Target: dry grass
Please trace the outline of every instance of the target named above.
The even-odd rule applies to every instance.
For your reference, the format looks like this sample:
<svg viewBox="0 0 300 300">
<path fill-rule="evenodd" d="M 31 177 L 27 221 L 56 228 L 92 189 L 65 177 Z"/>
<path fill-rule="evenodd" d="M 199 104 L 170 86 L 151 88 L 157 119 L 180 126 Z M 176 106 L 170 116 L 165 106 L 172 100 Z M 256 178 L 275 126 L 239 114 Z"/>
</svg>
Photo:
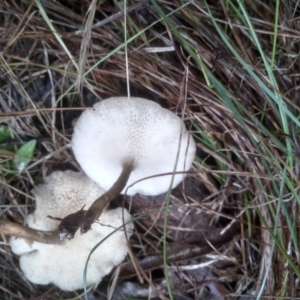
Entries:
<svg viewBox="0 0 300 300">
<path fill-rule="evenodd" d="M 164 223 L 164 195 L 152 199 L 147 206 L 136 196 L 133 212 L 138 216 L 151 209 L 152 213 L 137 221 L 136 233 L 131 241 L 132 255 L 121 269 L 121 277 L 113 287 L 114 299 L 147 298 L 147 287 L 150 286 L 158 298 L 167 299 L 172 291 L 174 299 L 253 299 L 295 299 L 300 296 L 299 283 L 299 168 L 299 69 L 300 7 L 298 1 L 219 1 L 217 6 L 198 0 L 183 3 L 177 1 L 129 1 L 127 19 L 128 60 L 131 95 L 143 96 L 156 101 L 183 116 L 197 143 L 197 157 L 193 170 L 183 185 L 173 192 L 170 200 L 168 223 Z M 0 151 L 1 215 L 20 223 L 34 204 L 30 191 L 45 175 L 57 169 L 79 169 L 68 144 L 72 133 L 72 122 L 84 108 L 110 96 L 127 94 L 124 40 L 124 20 L 122 2 L 112 1 L 1 1 L 0 8 L 0 95 L 1 123 L 9 126 L 11 138 L 0 146 L 10 146 L 9 151 L 15 152 L 19 144 L 36 138 L 37 146 L 31 162 L 20 174 L 7 175 L 5 161 L 10 160 Z M 4 235 L 1 240 L 0 257 L 1 272 L 0 299 L 84 299 L 80 293 L 65 293 L 52 286 L 43 287 L 30 284 L 19 270 L 17 257 L 11 254 Z M 88 299 L 105 299 L 111 284 L 111 275 L 96 291 L 88 293 Z M 126 285 L 133 284 L 132 295 L 120 296 Z M 163 238 L 167 241 L 166 252 L 168 267 L 163 262 Z M 169 280 L 164 281 L 163 270 L 167 272 Z M 137 291 L 145 293 L 145 297 L 136 295 Z M 239 5 L 243 2 L 246 14 Z M 144 284 L 140 284 L 138 278 L 143 278 Z"/>
</svg>

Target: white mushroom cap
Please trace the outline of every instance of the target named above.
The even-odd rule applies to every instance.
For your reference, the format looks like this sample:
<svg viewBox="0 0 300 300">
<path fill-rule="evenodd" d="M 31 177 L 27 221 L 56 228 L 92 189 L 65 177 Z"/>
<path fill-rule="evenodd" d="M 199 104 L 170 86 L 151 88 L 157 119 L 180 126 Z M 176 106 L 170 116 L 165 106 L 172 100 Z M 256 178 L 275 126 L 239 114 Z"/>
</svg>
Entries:
<svg viewBox="0 0 300 300">
<path fill-rule="evenodd" d="M 143 178 L 165 173 L 173 172 L 176 161 L 181 130 L 182 136 L 176 171 L 179 172 L 189 170 L 194 159 L 195 153 L 195 144 L 193 139 L 178 116 L 160 106 L 154 102 L 140 98 L 113 97 L 100 102 L 82 113 L 75 126 L 72 142 L 72 147 L 77 160 L 86 174 L 107 191 L 114 183 L 120 174 L 124 163 L 133 159 L 134 167 L 123 193 L 129 185 Z M 137 193 L 145 195 L 156 195 L 167 191 L 170 186 L 172 175 L 155 177 L 139 182 L 128 189 L 127 194 L 132 195 Z M 175 174 L 172 188 L 178 185 L 184 178 L 185 174 Z"/>
<path fill-rule="evenodd" d="M 38 284 L 54 284 L 63 290 L 70 291 L 83 288 L 83 273 L 86 261 L 90 252 L 94 246 L 123 224 L 122 215 L 122 208 L 114 210 L 107 210 L 103 212 L 98 223 L 94 223 L 91 230 L 82 236 L 78 231 L 72 241 L 65 240 L 56 245 L 52 245 L 35 242 L 30 243 L 26 240 L 21 238 L 10 238 L 10 244 L 13 252 L 21 256 L 20 261 L 20 266 L 26 277 L 32 282 Z M 63 217 L 80 209 L 85 204 L 90 205 L 96 197 L 102 194 L 101 189 L 84 174 L 70 171 L 64 172 L 55 172 L 46 178 L 46 183 L 37 187 L 34 193 L 37 203 L 35 211 L 27 217 L 29 227 L 42 230 L 57 229 L 59 221 L 51 220 L 45 216 L 50 215 L 56 217 Z M 108 274 L 114 266 L 120 264 L 127 254 L 126 239 L 123 230 L 118 230 L 103 242 L 95 251 L 92 255 L 89 262 L 86 279 L 87 286 L 98 284 L 104 276 Z M 130 220 L 130 214 L 124 209 L 124 218 L 125 222 Z M 133 226 L 131 222 L 126 227 L 130 237 Z"/>
</svg>

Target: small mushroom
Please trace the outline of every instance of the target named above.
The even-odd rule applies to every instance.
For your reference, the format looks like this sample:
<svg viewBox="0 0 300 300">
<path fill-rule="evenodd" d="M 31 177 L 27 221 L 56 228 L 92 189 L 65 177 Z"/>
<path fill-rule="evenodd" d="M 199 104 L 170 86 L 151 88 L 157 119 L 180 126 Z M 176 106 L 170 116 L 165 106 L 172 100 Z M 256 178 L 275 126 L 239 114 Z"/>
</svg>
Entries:
<svg viewBox="0 0 300 300">
<path fill-rule="evenodd" d="M 108 203 L 120 193 L 150 195 L 158 195 L 176 186 L 183 180 L 186 171 L 190 169 L 195 155 L 195 142 L 180 118 L 168 110 L 163 108 L 155 102 L 140 98 L 113 97 L 95 104 L 93 108 L 88 108 L 79 118 L 75 126 L 72 141 L 72 147 L 76 158 L 85 173 L 107 192 L 97 199 L 88 210 L 83 212 L 85 221 L 78 224 L 72 223 L 72 227 L 80 228 L 82 233 L 86 232 L 91 228 L 91 224 L 96 221 Z M 59 230 L 66 232 L 71 231 L 70 224 L 64 219 L 60 225 Z M 72 236 L 72 232 L 67 235 Z"/>
<path fill-rule="evenodd" d="M 74 238 L 70 241 L 63 240 L 56 244 L 46 244 L 28 240 L 23 238 L 12 237 L 10 240 L 10 245 L 14 254 L 21 255 L 20 262 L 20 267 L 28 279 L 32 282 L 38 284 L 48 284 L 53 283 L 62 290 L 71 291 L 83 288 L 83 273 L 87 259 L 92 249 L 101 241 L 105 239 L 98 247 L 91 256 L 87 269 L 86 282 L 87 286 L 98 284 L 104 276 L 108 274 L 114 266 L 120 264 L 127 254 L 126 240 L 125 235 L 123 230 L 118 230 L 108 237 L 114 230 L 123 225 L 123 214 L 125 222 L 130 221 L 130 214 L 125 210 L 120 208 L 113 210 L 105 210 L 99 219 L 99 223 L 93 223 L 91 231 L 84 235 L 76 234 Z M 45 183 L 39 186 L 33 191 L 36 201 L 36 208 L 34 212 L 27 216 L 27 223 L 29 227 L 38 230 L 56 230 L 59 223 L 51 218 L 47 218 L 47 214 L 63 218 L 69 213 L 74 213 L 85 204 L 90 205 L 93 199 L 98 197 L 104 192 L 84 174 L 71 171 L 62 172 L 58 171 L 53 173 L 45 179 Z M 130 237 L 133 226 L 131 222 L 125 226 Z"/>
</svg>

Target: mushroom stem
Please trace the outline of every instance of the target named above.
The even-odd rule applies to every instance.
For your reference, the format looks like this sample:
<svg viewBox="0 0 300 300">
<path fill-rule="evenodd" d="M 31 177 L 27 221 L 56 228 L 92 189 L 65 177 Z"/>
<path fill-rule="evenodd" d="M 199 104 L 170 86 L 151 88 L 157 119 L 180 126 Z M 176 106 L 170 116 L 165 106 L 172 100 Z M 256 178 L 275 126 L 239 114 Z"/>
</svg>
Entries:
<svg viewBox="0 0 300 300">
<path fill-rule="evenodd" d="M 23 238 L 42 243 L 49 244 L 56 244 L 59 242 L 58 235 L 58 231 L 41 231 L 32 229 L 17 223 L 12 222 L 8 220 L 1 218 L 0 219 L 0 233 L 5 235 L 18 237 Z"/>
<path fill-rule="evenodd" d="M 93 223 L 99 218 L 103 211 L 106 206 L 115 198 L 119 195 L 126 185 L 133 168 L 133 163 L 131 162 L 129 163 L 125 163 L 124 165 L 121 173 L 117 180 L 110 189 L 95 200 L 88 210 L 87 210 L 85 215 L 87 223 L 86 226 L 88 227 L 81 228 L 81 233 L 84 233 L 88 231 L 91 227 L 92 223 Z"/>
<path fill-rule="evenodd" d="M 134 166 L 133 160 L 124 164 L 121 173 L 115 183 L 111 187 L 111 188 L 94 201 L 88 210 L 84 210 L 82 209 L 76 212 L 65 217 L 61 222 L 58 229 L 60 238 L 61 239 L 65 237 L 69 239 L 73 238 L 77 230 L 80 228 L 81 233 L 85 233 L 92 228 L 91 226 L 101 215 L 106 206 L 116 197 L 119 195 L 126 185 Z"/>
</svg>

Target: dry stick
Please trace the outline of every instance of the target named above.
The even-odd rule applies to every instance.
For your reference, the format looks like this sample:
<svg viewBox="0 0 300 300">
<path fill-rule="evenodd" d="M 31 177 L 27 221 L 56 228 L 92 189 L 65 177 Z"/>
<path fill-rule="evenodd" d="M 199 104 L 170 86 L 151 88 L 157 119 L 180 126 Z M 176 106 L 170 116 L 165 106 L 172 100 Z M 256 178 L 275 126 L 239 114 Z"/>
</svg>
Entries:
<svg viewBox="0 0 300 300">
<path fill-rule="evenodd" d="M 12 222 L 8 220 L 1 218 L 0 219 L 0 233 L 5 235 L 18 237 L 27 239 L 47 244 L 56 244 L 59 242 L 58 235 L 58 231 L 41 231 L 32 229 L 17 223 Z"/>
<path fill-rule="evenodd" d="M 131 161 L 124 164 L 122 171 L 120 175 L 117 180 L 110 189 L 95 200 L 88 210 L 81 210 L 67 216 L 62 220 L 58 228 L 60 239 L 67 238 L 72 239 L 77 231 L 80 227 L 81 233 L 85 233 L 92 228 L 91 226 L 101 215 L 106 206 L 116 197 L 119 195 L 126 185 L 134 165 L 132 161 Z"/>
<path fill-rule="evenodd" d="M 167 259 L 168 263 L 175 263 L 181 261 L 192 259 L 202 256 L 215 251 L 215 248 L 218 248 L 232 241 L 240 238 L 239 234 L 240 232 L 240 225 L 236 223 L 223 234 L 221 234 L 223 229 L 214 229 L 208 232 L 205 239 L 200 235 L 195 237 L 191 237 L 178 241 L 171 243 L 167 246 Z M 144 272 L 151 270 L 157 269 L 163 265 L 163 256 L 161 252 L 153 254 L 149 254 L 143 259 L 139 259 L 138 263 L 140 267 Z M 126 278 L 131 277 L 136 275 L 135 271 L 135 267 L 130 261 L 121 265 L 120 278 Z"/>
<path fill-rule="evenodd" d="M 58 230 L 54 231 L 39 231 L 5 219 L 0 218 L 0 234 L 18 237 L 27 239 L 47 244 L 57 244 L 61 239 L 65 237 L 69 239 L 73 238 L 77 230 L 80 228 L 82 233 L 84 233 L 91 229 L 91 225 L 99 218 L 104 209 L 110 202 L 112 200 L 119 195 L 126 185 L 127 182 L 133 168 L 133 161 L 124 164 L 121 174 L 117 180 L 109 190 L 94 201 L 90 208 L 86 211 L 82 209 L 65 217 L 60 224 Z M 58 218 L 49 217 L 56 220 Z"/>
</svg>

